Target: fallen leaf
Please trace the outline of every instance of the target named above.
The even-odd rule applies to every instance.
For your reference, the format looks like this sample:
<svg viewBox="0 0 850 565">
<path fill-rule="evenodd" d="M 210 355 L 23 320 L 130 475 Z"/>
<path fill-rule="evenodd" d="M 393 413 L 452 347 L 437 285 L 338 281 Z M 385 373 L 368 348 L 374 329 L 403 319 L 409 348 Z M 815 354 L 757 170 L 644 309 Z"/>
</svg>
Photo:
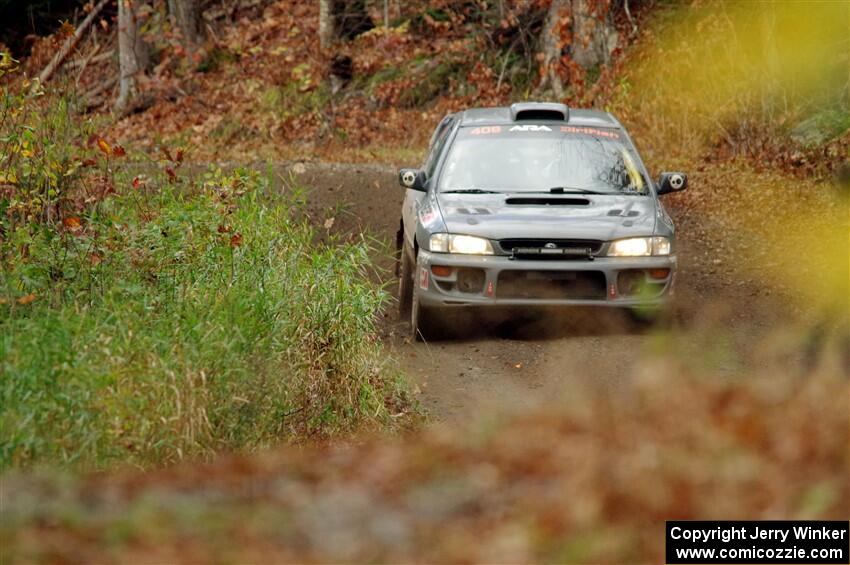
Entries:
<svg viewBox="0 0 850 565">
<path fill-rule="evenodd" d="M 97 141 L 98 147 L 104 155 L 109 156 L 111 152 L 111 147 L 104 139 L 100 138 Z"/>
<path fill-rule="evenodd" d="M 89 261 L 92 266 L 96 266 L 100 264 L 101 263 L 103 259 L 101 255 L 97 253 L 91 253 L 89 256 Z"/>
<path fill-rule="evenodd" d="M 75 28 L 69 21 L 63 21 L 58 32 L 61 35 L 67 37 L 73 36 L 75 32 Z"/>
<path fill-rule="evenodd" d="M 64 226 L 68 229 L 72 231 L 79 231 L 82 227 L 80 218 L 75 216 L 71 216 L 63 219 L 62 222 Z"/>
<path fill-rule="evenodd" d="M 241 246 L 243 242 L 243 236 L 238 231 L 231 236 L 230 241 L 230 245 L 233 249 L 234 248 Z"/>
<path fill-rule="evenodd" d="M 30 294 L 18 298 L 17 303 L 20 305 L 27 305 L 33 302 L 37 299 L 37 297 L 34 293 L 30 293 Z"/>
<path fill-rule="evenodd" d="M 335 220 L 336 219 L 332 217 L 327 219 L 326 219 L 324 223 L 324 228 L 329 230 L 333 227 Z"/>
</svg>

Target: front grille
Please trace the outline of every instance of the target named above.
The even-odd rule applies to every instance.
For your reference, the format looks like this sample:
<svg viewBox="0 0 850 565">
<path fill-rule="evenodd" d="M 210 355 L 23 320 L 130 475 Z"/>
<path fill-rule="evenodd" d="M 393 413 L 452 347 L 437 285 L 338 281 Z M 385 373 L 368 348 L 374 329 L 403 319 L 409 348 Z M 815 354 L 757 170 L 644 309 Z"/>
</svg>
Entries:
<svg viewBox="0 0 850 565">
<path fill-rule="evenodd" d="M 514 239 L 503 239 L 498 242 L 503 254 L 526 259 L 554 259 L 558 260 L 577 259 L 587 259 L 597 254 L 603 245 L 603 241 L 599 240 L 571 239 L 540 239 L 516 238 Z"/>
<path fill-rule="evenodd" d="M 606 299 L 606 279 L 604 273 L 599 271 L 518 271 L 502 271 L 498 277 L 497 296 L 501 298 L 557 299 Z"/>
</svg>

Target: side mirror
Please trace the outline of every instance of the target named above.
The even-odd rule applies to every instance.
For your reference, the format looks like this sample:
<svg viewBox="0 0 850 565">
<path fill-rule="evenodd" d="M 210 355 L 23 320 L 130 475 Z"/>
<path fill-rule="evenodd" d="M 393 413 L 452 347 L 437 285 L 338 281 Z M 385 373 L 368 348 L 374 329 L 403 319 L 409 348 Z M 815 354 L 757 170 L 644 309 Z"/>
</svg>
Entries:
<svg viewBox="0 0 850 565">
<path fill-rule="evenodd" d="M 658 195 L 661 195 L 686 190 L 688 183 L 687 175 L 679 172 L 664 172 L 660 174 L 658 182 Z"/>
<path fill-rule="evenodd" d="M 426 190 L 425 185 L 427 179 L 427 175 L 424 171 L 417 169 L 411 169 L 407 168 L 399 170 L 399 183 L 404 188 L 423 192 Z"/>
</svg>

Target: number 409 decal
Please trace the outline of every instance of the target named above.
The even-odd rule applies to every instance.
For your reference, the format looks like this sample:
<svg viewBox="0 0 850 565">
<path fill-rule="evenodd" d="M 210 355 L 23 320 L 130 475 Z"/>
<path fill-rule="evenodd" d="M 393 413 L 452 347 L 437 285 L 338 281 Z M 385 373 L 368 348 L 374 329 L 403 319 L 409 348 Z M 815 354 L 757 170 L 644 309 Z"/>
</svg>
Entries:
<svg viewBox="0 0 850 565">
<path fill-rule="evenodd" d="M 475 127 L 470 131 L 470 135 L 485 135 L 496 134 L 501 133 L 502 129 L 501 126 L 482 126 L 480 127 Z"/>
</svg>

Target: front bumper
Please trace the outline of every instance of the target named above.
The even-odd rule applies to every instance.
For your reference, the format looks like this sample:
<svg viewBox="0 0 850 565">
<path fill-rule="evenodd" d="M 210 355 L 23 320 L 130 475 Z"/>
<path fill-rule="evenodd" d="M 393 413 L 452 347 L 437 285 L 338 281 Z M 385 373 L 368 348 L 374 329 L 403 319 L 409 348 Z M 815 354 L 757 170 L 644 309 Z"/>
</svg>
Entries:
<svg viewBox="0 0 850 565">
<path fill-rule="evenodd" d="M 624 307 L 662 305 L 672 294 L 676 268 L 676 256 L 621 258 L 600 257 L 593 260 L 540 260 L 514 259 L 504 256 L 482 256 L 436 253 L 420 250 L 415 277 L 415 288 L 421 305 L 428 307 L 491 306 L 544 306 L 575 305 Z"/>
</svg>

